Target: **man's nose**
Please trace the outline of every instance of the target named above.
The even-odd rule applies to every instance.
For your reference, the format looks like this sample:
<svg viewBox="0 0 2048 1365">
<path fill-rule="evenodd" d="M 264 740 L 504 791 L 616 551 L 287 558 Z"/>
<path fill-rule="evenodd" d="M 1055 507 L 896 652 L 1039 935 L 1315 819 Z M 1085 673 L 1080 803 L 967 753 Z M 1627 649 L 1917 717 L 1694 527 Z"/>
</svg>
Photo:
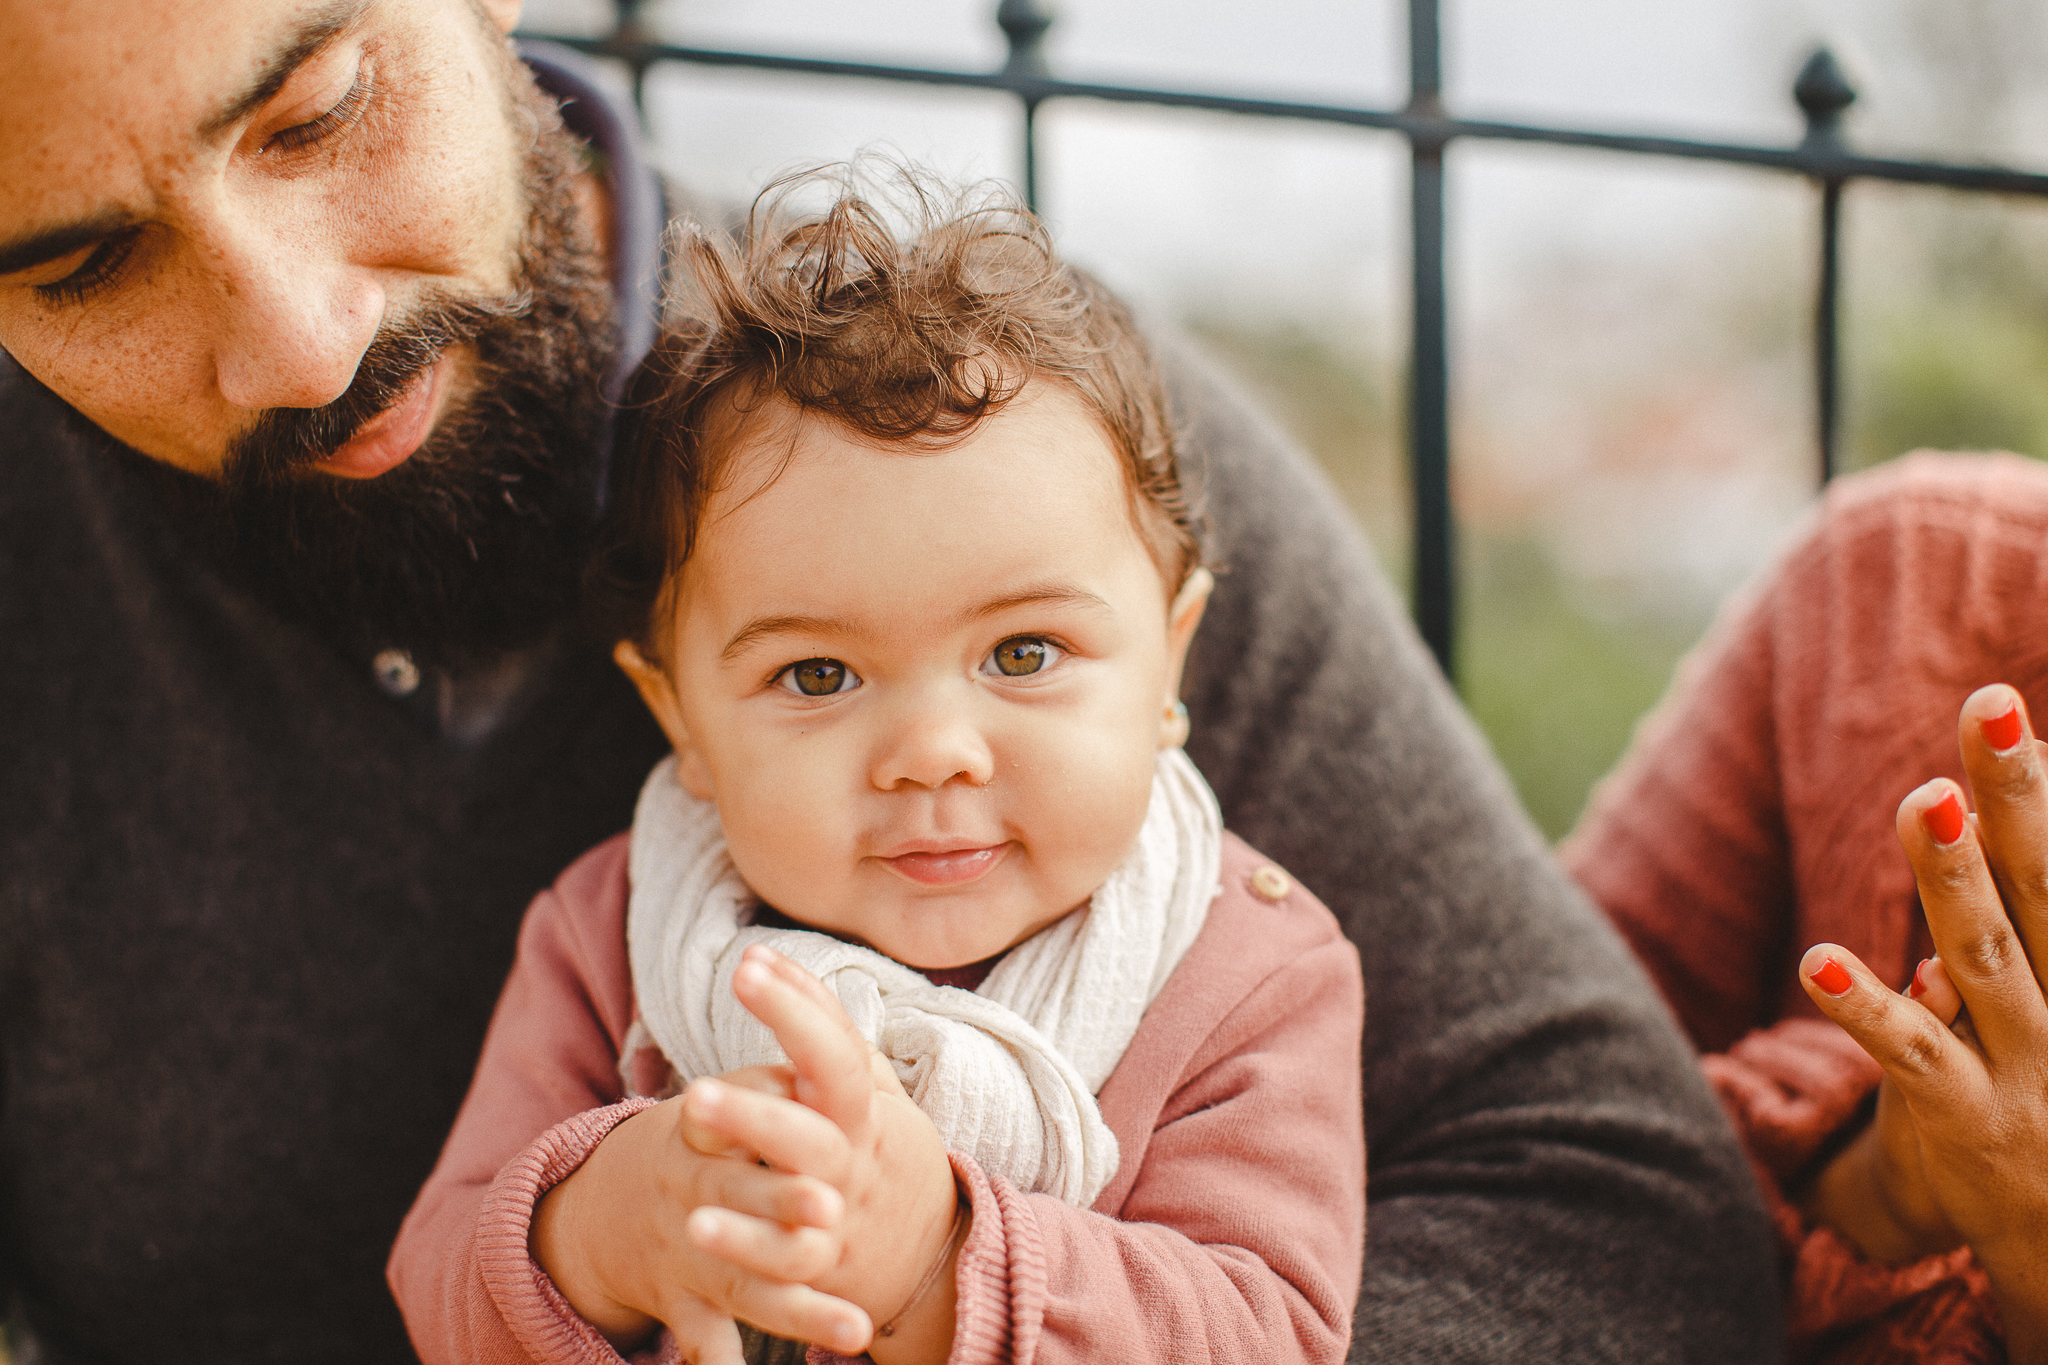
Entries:
<svg viewBox="0 0 2048 1365">
<path fill-rule="evenodd" d="M 316 408 L 333 402 L 346 391 L 383 318 L 385 293 L 373 275 L 339 258 L 308 250 L 289 237 L 252 227 L 239 233 L 214 258 L 222 309 L 215 345 L 214 364 L 220 393 L 232 405 L 255 412 L 275 408 Z"/>
<path fill-rule="evenodd" d="M 995 762 L 989 742 L 963 702 L 926 693 L 903 701 L 896 709 L 869 777 L 875 789 L 887 791 L 913 787 L 935 790 L 957 780 L 972 786 L 984 786 L 993 779 Z"/>
</svg>

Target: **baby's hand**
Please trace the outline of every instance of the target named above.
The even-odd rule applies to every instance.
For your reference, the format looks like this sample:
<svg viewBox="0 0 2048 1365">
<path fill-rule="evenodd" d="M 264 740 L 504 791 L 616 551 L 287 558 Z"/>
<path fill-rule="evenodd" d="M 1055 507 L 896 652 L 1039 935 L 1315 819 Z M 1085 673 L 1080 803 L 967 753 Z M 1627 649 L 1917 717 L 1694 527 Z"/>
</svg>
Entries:
<svg viewBox="0 0 2048 1365">
<path fill-rule="evenodd" d="M 902 1088 L 889 1064 L 862 1039 L 839 1003 L 814 977 L 768 949 L 755 946 L 734 975 L 734 991 L 744 1005 L 773 1030 L 792 1063 L 794 1099 L 724 1081 L 695 1081 L 681 1098 L 692 1139 L 761 1155 L 774 1169 L 823 1181 L 844 1200 L 840 1217 L 805 1228 L 804 1252 L 819 1253 L 806 1274 L 791 1274 L 793 1249 L 771 1215 L 713 1199 L 690 1215 L 688 1232 L 695 1245 L 757 1275 L 800 1278 L 816 1291 L 857 1303 L 874 1323 L 895 1324 L 891 1337 L 855 1345 L 883 1363 L 945 1359 L 952 1339 L 958 1191 L 938 1133 Z"/>
<path fill-rule="evenodd" d="M 546 1194 L 536 1211 L 530 1236 L 530 1253 L 574 1309 L 622 1351 L 638 1345 L 660 1324 L 668 1326 L 686 1359 L 701 1365 L 743 1365 L 735 1316 L 782 1337 L 815 1341 L 846 1353 L 858 1351 L 871 1330 L 862 1310 L 799 1282 L 838 1245 L 825 1231 L 840 1221 L 844 1202 L 832 1186 L 807 1175 L 770 1171 L 744 1155 L 707 1154 L 691 1141 L 718 1146 L 688 1121 L 681 1100 L 672 1100 L 630 1117 L 611 1132 L 574 1174 Z M 739 1266 L 703 1246 L 689 1231 L 692 1211 L 706 1204 L 746 1215 L 765 1229 L 749 1267 Z M 728 1091 L 755 1090 L 787 1097 L 793 1078 L 778 1069 L 754 1069 L 728 1077 Z"/>
</svg>

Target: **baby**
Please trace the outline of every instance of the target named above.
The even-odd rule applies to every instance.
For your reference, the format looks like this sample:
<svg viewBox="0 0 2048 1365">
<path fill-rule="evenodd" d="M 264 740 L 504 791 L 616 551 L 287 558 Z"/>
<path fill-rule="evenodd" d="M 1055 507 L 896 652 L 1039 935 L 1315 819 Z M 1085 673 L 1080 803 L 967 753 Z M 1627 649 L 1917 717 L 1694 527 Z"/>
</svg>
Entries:
<svg viewBox="0 0 2048 1365">
<path fill-rule="evenodd" d="M 905 174 L 903 232 L 847 178 L 806 177 L 758 210 L 740 246 L 693 235 L 676 319 L 636 383 L 601 578 L 623 608 L 616 654 L 675 748 L 647 780 L 630 834 L 591 851 L 536 900 L 461 1117 L 394 1250 L 390 1279 L 425 1360 L 599 1361 L 642 1350 L 718 1364 L 867 1353 L 876 1361 L 1341 1360 L 1363 1252 L 1364 1143 L 1357 1063 L 1363 1004 L 1356 955 L 1320 902 L 1223 830 L 1214 796 L 1186 756 L 1179 676 L 1208 595 L 1158 377 L 1123 307 L 1054 257 L 1039 223 L 999 196 L 970 201 Z M 823 213 L 796 214 L 790 194 L 835 193 Z"/>
</svg>

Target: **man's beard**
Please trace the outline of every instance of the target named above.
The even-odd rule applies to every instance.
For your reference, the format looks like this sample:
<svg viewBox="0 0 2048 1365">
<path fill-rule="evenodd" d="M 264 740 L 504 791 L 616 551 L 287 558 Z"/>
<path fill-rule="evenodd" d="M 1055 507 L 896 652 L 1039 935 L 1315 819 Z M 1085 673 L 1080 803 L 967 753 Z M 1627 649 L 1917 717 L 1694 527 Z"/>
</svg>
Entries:
<svg viewBox="0 0 2048 1365">
<path fill-rule="evenodd" d="M 432 295 L 408 317 L 386 323 L 362 359 L 349 391 L 324 409 L 272 409 L 232 444 L 221 488 L 228 535 L 239 564 L 271 599 L 351 651 L 401 646 L 422 662 L 458 668 L 532 643 L 572 613 L 594 525 L 609 412 L 601 389 L 617 352 L 616 304 L 600 258 L 576 212 L 577 145 L 548 107 L 523 175 L 528 219 L 512 287 L 504 297 L 479 300 Z M 311 468 L 369 420 L 406 395 L 447 349 L 468 344 L 468 392 L 447 409 L 423 446 L 395 468 L 372 479 L 344 479 Z"/>
</svg>

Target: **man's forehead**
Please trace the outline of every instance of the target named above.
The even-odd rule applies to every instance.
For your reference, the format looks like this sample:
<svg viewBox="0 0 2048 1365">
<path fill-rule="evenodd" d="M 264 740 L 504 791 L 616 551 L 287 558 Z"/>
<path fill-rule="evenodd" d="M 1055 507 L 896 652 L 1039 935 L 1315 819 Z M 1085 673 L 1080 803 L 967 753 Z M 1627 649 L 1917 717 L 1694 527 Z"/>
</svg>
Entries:
<svg viewBox="0 0 2048 1365">
<path fill-rule="evenodd" d="M 143 205 L 126 202 L 144 193 L 149 177 L 164 163 L 194 154 L 274 93 L 298 63 L 362 19 L 374 0 L 69 0 L 61 4 L 0 0 L 0 67 L 10 74 L 0 85 L 0 187 L 0 242 L 55 217 L 105 216 L 118 208 L 141 212 Z"/>
</svg>

